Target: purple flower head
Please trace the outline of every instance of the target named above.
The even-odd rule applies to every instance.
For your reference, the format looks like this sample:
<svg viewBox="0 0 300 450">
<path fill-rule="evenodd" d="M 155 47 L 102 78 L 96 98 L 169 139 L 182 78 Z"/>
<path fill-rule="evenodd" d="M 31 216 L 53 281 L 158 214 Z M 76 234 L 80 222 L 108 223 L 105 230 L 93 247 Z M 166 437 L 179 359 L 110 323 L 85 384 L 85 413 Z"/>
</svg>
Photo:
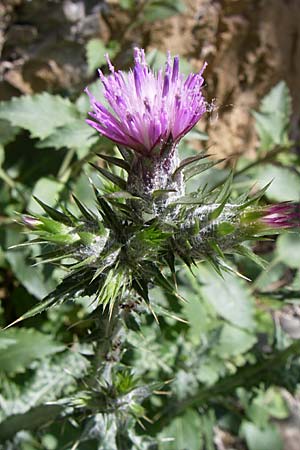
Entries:
<svg viewBox="0 0 300 450">
<path fill-rule="evenodd" d="M 127 73 L 115 70 L 108 57 L 106 57 L 111 74 L 105 77 L 99 70 L 100 79 L 102 83 L 104 96 L 107 102 L 106 106 L 98 102 L 87 88 L 86 91 L 90 98 L 93 111 L 88 114 L 93 119 L 86 122 L 100 133 L 117 143 L 134 150 L 140 155 L 149 156 L 154 149 L 162 150 L 167 143 L 176 144 L 199 120 L 206 110 L 206 104 L 201 91 L 204 81 L 202 75 L 205 65 L 199 74 L 191 74 L 186 77 L 179 72 L 179 57 L 175 57 L 172 64 L 170 53 L 168 55 L 164 71 L 161 69 L 156 73 L 148 67 L 143 49 L 134 48 L 134 68 Z"/>
<path fill-rule="evenodd" d="M 300 227 L 300 203 L 285 202 L 265 207 L 262 219 L 263 223 L 266 224 L 272 228 L 289 228 Z"/>
</svg>

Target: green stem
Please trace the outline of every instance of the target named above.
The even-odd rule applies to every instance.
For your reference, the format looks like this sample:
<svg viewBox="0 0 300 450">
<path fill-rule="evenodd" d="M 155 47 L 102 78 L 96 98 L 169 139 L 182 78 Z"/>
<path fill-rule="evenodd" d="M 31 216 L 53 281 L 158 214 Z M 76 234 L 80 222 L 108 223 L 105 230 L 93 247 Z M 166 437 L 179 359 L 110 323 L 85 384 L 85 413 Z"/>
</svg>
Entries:
<svg viewBox="0 0 300 450">
<path fill-rule="evenodd" d="M 69 168 L 72 160 L 76 151 L 72 148 L 70 148 L 67 152 L 65 157 L 64 158 L 58 173 L 58 180 L 59 178 L 61 182 L 67 181 L 68 177 L 68 175 L 67 171 Z"/>
<path fill-rule="evenodd" d="M 119 302 L 116 301 L 111 309 L 101 307 L 100 310 L 101 318 L 100 316 L 99 326 L 98 339 L 92 364 L 92 369 L 86 382 L 92 388 L 96 386 L 100 376 L 103 376 L 107 382 L 111 382 L 111 368 L 118 358 L 119 352 L 113 349 L 115 345 L 118 334 L 120 330 L 121 324 L 119 316 Z M 98 308 L 97 311 L 99 315 Z"/>
</svg>

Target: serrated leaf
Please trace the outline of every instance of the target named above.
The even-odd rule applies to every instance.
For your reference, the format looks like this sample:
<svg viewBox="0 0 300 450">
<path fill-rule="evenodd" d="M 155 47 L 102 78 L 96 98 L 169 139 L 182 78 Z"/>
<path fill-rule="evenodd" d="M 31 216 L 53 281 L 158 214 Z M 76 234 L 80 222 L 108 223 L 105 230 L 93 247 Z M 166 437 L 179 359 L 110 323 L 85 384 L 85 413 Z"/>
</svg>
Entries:
<svg viewBox="0 0 300 450">
<path fill-rule="evenodd" d="M 260 146 L 261 150 L 271 150 L 274 146 L 279 145 L 283 146 L 288 144 L 288 129 L 291 110 L 291 98 L 288 87 L 283 80 L 272 89 L 268 95 L 266 95 L 262 101 L 259 112 L 252 112 L 256 120 L 255 125 L 260 138 Z"/>
<path fill-rule="evenodd" d="M 189 409 L 181 416 L 174 419 L 169 426 L 165 428 L 159 436 L 159 450 L 198 450 L 202 448 L 202 441 L 201 436 L 202 426 L 201 417 L 196 411 Z"/>
<path fill-rule="evenodd" d="M 41 333 L 33 329 L 23 328 L 17 328 L 3 331 L 1 332 L 0 339 L 13 339 L 7 349 L 0 350 L 0 366 L 2 371 L 10 374 L 24 371 L 29 366 L 31 362 L 37 359 L 41 359 L 48 355 L 59 352 L 65 349 L 64 345 L 54 342 L 51 336 Z"/>
<path fill-rule="evenodd" d="M 14 127 L 10 125 L 9 121 L 5 120 L 0 120 L 0 144 L 4 146 L 9 143 L 13 141 L 15 137 L 18 133 L 20 129 L 18 128 L 20 127 Z"/>
<path fill-rule="evenodd" d="M 46 401 L 48 402 L 57 400 L 65 391 L 69 393 L 76 386 L 76 378 L 82 377 L 86 372 L 89 364 L 86 358 L 79 354 L 73 351 L 69 351 L 56 355 L 55 360 L 47 358 L 40 362 L 32 377 L 31 377 L 22 385 L 21 389 L 14 393 L 11 388 L 0 395 L 1 410 L 0 415 L 1 420 L 7 417 L 25 413 L 32 408 Z"/>
<path fill-rule="evenodd" d="M 60 302 L 57 298 L 49 297 L 51 298 L 47 297 L 45 299 L 39 302 L 36 306 L 32 308 L 13 322 L 6 327 L 6 328 L 11 327 L 20 322 L 41 313 L 51 307 Z"/>
<path fill-rule="evenodd" d="M 63 126 L 56 128 L 47 138 L 42 141 L 37 143 L 37 148 L 53 148 L 57 149 L 66 148 L 75 149 L 79 155 L 79 157 L 83 157 L 92 146 L 94 144 L 99 140 L 99 136 L 92 127 L 88 126 L 83 119 L 77 119 Z"/>
<path fill-rule="evenodd" d="M 203 284 L 199 288 L 200 291 L 204 299 L 215 308 L 216 312 L 222 317 L 231 323 L 247 330 L 252 330 L 255 325 L 253 317 L 253 301 L 244 281 L 234 275 L 224 272 L 222 278 L 213 271 L 202 265 L 198 267 L 200 275 L 200 280 Z"/>
<path fill-rule="evenodd" d="M 283 450 L 283 445 L 279 431 L 274 424 L 270 424 L 262 429 L 258 426 L 253 423 L 246 421 L 242 423 L 241 431 L 247 443 L 249 450 Z"/>
<path fill-rule="evenodd" d="M 243 353 L 247 351 L 256 343 L 257 339 L 254 335 L 248 332 L 237 327 L 233 326 L 229 324 L 225 324 L 222 329 L 219 340 L 219 343 L 216 348 L 215 351 L 224 359 L 232 356 L 236 356 Z"/>
<path fill-rule="evenodd" d="M 79 116 L 76 107 L 67 99 L 56 95 L 52 95 L 45 92 L 44 93 L 28 96 L 15 97 L 12 100 L 0 103 L 0 118 L 8 120 L 14 126 L 26 129 L 30 132 L 32 137 L 44 139 L 52 134 L 56 128 L 63 126 L 73 121 Z"/>
</svg>

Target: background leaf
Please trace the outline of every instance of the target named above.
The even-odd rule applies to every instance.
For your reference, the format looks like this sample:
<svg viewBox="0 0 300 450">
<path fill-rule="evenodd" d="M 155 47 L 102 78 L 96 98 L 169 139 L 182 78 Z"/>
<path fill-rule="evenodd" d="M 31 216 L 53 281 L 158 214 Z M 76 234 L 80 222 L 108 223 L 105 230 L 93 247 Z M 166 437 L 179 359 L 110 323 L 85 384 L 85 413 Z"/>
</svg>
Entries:
<svg viewBox="0 0 300 450">
<path fill-rule="evenodd" d="M 285 82 L 281 81 L 263 98 L 259 112 L 252 112 L 256 120 L 255 124 L 260 140 L 260 150 L 269 150 L 278 145 L 283 146 L 288 144 L 288 129 L 291 112 L 291 98 L 288 87 Z"/>
<path fill-rule="evenodd" d="M 0 118 L 8 120 L 13 126 L 23 128 L 29 131 L 32 137 L 43 139 L 52 134 L 56 128 L 71 122 L 79 116 L 75 106 L 67 99 L 56 95 L 52 95 L 45 92 L 44 93 L 28 96 L 24 96 L 16 98 L 12 98 L 12 100 L 0 103 Z"/>
<path fill-rule="evenodd" d="M 48 355 L 64 350 L 64 346 L 54 341 L 52 336 L 41 333 L 34 329 L 24 328 L 16 328 L 3 331 L 0 336 L 0 343 L 3 338 L 6 344 L 6 348 L 0 350 L 0 364 L 1 370 L 7 373 L 11 373 L 22 372 L 29 366 L 31 362 L 37 359 L 41 359 Z M 10 342 L 7 344 L 9 338 Z"/>
<path fill-rule="evenodd" d="M 199 280 L 201 280 L 201 284 L 200 288 L 203 298 L 214 307 L 216 313 L 233 324 L 241 328 L 245 328 L 249 331 L 254 329 L 255 325 L 253 313 L 254 313 L 253 302 L 245 281 L 242 280 L 233 274 L 223 273 L 223 279 L 213 270 L 202 264 L 199 267 Z"/>
</svg>

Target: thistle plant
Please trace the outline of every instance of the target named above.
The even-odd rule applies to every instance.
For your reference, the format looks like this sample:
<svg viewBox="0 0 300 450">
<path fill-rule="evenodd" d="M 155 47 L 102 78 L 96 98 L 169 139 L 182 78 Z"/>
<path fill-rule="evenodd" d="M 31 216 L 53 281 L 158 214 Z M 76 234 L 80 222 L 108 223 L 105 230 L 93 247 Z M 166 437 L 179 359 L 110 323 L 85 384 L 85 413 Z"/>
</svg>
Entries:
<svg viewBox="0 0 300 450">
<path fill-rule="evenodd" d="M 144 413 L 141 403 L 158 386 L 137 386 L 130 377 L 132 383 L 125 393 L 120 387 L 120 362 L 125 343 L 124 329 L 139 326 L 135 321 L 137 314 L 155 314 L 149 296 L 149 290 L 158 285 L 176 301 L 180 301 L 175 282 L 177 268 L 184 264 L 191 268 L 205 259 L 221 276 L 222 270 L 232 270 L 227 257 L 237 253 L 251 258 L 256 262 L 264 264 L 250 249 L 249 242 L 300 225 L 299 205 L 289 202 L 269 206 L 259 203 L 266 189 L 258 191 L 252 196 L 249 192 L 231 201 L 231 176 L 223 184 L 210 189 L 205 186 L 190 194 L 186 194 L 186 183 L 189 177 L 200 173 L 216 164 L 205 152 L 180 161 L 178 150 L 179 141 L 196 125 L 208 108 L 203 93 L 204 86 L 203 71 L 186 77 L 179 71 L 179 58 L 168 55 L 165 67 L 156 73 L 148 67 L 143 50 L 134 49 L 134 68 L 127 73 L 116 70 L 107 57 L 110 75 L 99 73 L 106 104 L 101 103 L 87 90 L 92 107 L 87 123 L 118 146 L 120 157 L 100 153 L 101 164 L 93 166 L 104 181 L 101 191 L 92 183 L 98 212 L 91 211 L 75 195 L 73 198 L 78 210 L 78 216 L 65 208 L 55 209 L 38 200 L 47 215 L 23 215 L 22 222 L 37 237 L 34 241 L 46 246 L 40 258 L 45 262 L 59 263 L 69 272 L 60 284 L 37 306 L 22 316 L 19 320 L 30 317 L 54 305 L 86 296 L 90 298 L 94 306 L 92 317 L 96 325 L 94 329 L 94 354 L 90 371 L 84 382 L 85 390 L 67 402 L 67 407 L 89 418 L 82 437 L 97 430 L 100 412 L 120 430 L 131 421 L 140 419 Z M 122 442 L 130 442 L 126 448 L 134 448 L 135 441 L 123 431 Z M 105 168 L 103 162 L 107 163 L 111 169 Z"/>
</svg>

